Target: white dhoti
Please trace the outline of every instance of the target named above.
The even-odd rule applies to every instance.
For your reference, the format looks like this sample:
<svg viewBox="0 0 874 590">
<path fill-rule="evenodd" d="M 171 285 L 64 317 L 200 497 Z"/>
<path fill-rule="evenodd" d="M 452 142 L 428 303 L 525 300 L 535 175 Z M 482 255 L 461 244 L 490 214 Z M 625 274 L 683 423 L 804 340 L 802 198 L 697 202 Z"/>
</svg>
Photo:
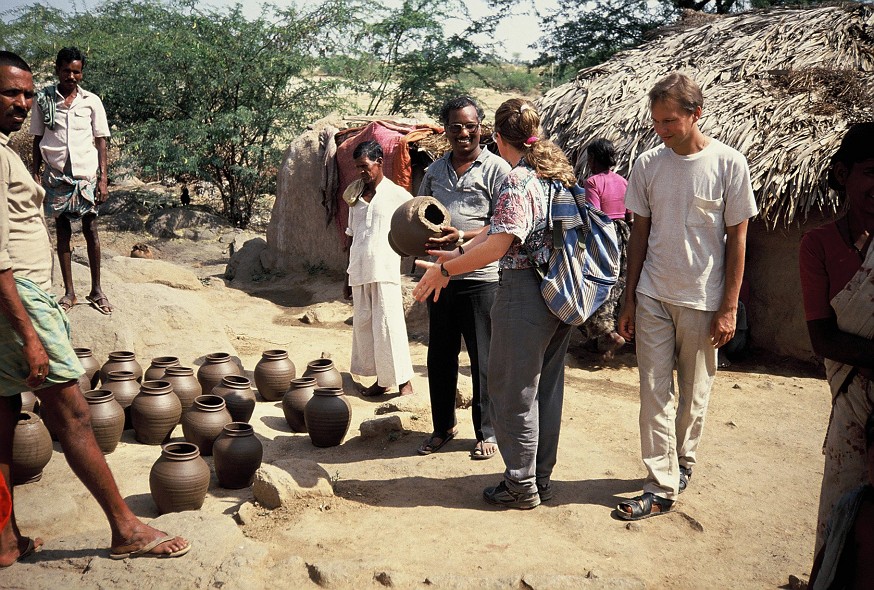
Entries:
<svg viewBox="0 0 874 590">
<path fill-rule="evenodd" d="M 413 374 L 400 285 L 395 283 L 375 282 L 353 286 L 353 339 L 350 370 L 354 374 L 367 376 L 376 375 L 378 386 L 388 388 L 405 383 L 411 379 Z"/>
</svg>

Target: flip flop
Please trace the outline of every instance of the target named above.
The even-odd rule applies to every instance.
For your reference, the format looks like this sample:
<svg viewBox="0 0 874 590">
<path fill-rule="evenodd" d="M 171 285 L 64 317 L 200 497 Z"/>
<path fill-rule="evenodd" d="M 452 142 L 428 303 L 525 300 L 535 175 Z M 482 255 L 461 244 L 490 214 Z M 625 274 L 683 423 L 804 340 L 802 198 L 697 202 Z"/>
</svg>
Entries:
<svg viewBox="0 0 874 590">
<path fill-rule="evenodd" d="M 182 556 L 188 553 L 191 548 L 190 541 L 184 548 L 174 552 L 168 553 L 151 553 L 150 551 L 159 545 L 175 539 L 177 537 L 168 535 L 154 540 L 138 550 L 122 553 L 110 553 L 110 558 L 114 560 L 118 560 L 130 558 L 144 557 L 157 558 L 173 558 Z"/>
<path fill-rule="evenodd" d="M 58 300 L 58 305 L 64 312 L 68 312 L 74 305 L 76 305 L 75 301 L 69 295 L 65 295 Z"/>
<path fill-rule="evenodd" d="M 113 308 L 105 294 L 102 294 L 96 297 L 86 296 L 85 298 L 92 307 L 104 315 L 111 315 Z"/>
<path fill-rule="evenodd" d="M 490 459 L 496 455 L 498 450 L 497 444 L 493 442 L 482 441 L 478 441 L 476 445 L 470 454 L 472 460 L 486 460 Z M 487 454 L 485 445 L 491 445 L 492 452 L 488 453 Z"/>
<path fill-rule="evenodd" d="M 360 392 L 360 395 L 364 397 L 375 397 L 379 396 L 384 395 L 388 392 L 388 388 L 380 387 L 376 382 L 374 384 Z"/>
<path fill-rule="evenodd" d="M 439 450 L 450 441 L 455 438 L 458 433 L 457 428 L 456 430 L 444 433 L 442 436 L 438 433 L 434 432 L 417 450 L 418 454 L 423 455 L 429 455 Z M 438 438 L 441 442 L 435 445 L 433 441 Z"/>
<path fill-rule="evenodd" d="M 19 555 L 13 563 L 7 566 L 0 566 L 0 570 L 5 569 L 26 558 L 32 555 L 38 551 L 41 547 L 36 546 L 33 539 L 28 538 L 28 545 L 26 549 Z"/>
</svg>

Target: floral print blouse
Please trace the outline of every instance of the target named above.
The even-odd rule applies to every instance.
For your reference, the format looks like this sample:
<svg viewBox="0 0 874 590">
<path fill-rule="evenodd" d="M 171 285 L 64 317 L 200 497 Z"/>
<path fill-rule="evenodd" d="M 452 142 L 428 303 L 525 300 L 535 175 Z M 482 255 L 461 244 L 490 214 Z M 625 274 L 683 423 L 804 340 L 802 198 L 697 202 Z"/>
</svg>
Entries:
<svg viewBox="0 0 874 590">
<path fill-rule="evenodd" d="M 532 268 L 529 252 L 538 265 L 546 263 L 548 259 L 553 243 L 551 232 L 547 232 L 547 208 L 551 183 L 537 177 L 534 169 L 523 160 L 510 171 L 501 187 L 499 195 L 496 200 L 488 234 L 508 233 L 516 237 L 511 246 L 500 260 L 500 270 L 512 270 Z"/>
</svg>

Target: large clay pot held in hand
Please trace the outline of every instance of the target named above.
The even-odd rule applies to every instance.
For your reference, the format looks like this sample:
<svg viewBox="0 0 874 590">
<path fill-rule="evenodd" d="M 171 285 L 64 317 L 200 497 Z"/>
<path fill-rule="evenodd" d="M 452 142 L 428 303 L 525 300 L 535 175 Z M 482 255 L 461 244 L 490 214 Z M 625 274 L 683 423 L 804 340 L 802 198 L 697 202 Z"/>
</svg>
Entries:
<svg viewBox="0 0 874 590">
<path fill-rule="evenodd" d="M 87 379 L 87 386 L 81 389 L 84 392 L 94 389 L 97 385 L 100 379 L 100 362 L 94 357 L 90 348 L 80 347 L 76 347 L 74 350 L 85 371 L 85 375 Z M 80 377 L 80 388 L 84 382 Z"/>
<path fill-rule="evenodd" d="M 220 384 L 214 387 L 211 393 L 214 395 L 218 395 L 224 398 L 227 408 L 235 422 L 248 422 L 254 411 L 256 402 L 254 392 L 251 386 L 251 381 L 246 377 L 238 375 L 228 375 L 223 378 Z"/>
<path fill-rule="evenodd" d="M 43 469 L 49 462 L 52 456 L 53 448 L 50 434 L 40 417 L 31 412 L 21 412 L 15 429 L 12 450 L 12 484 L 17 485 L 35 482 L 42 477 Z"/>
<path fill-rule="evenodd" d="M 221 352 L 207 354 L 203 363 L 197 371 L 197 378 L 201 386 L 201 390 L 203 394 L 210 394 L 215 386 L 221 383 L 224 376 L 231 375 L 245 376 L 242 368 L 234 361 L 229 353 Z"/>
<path fill-rule="evenodd" d="M 187 442 L 175 442 L 163 445 L 161 456 L 152 466 L 149 479 L 150 488 L 153 499 L 160 513 L 177 512 L 189 510 L 199 510 L 203 504 L 210 480 L 210 468 L 200 455 L 198 446 Z"/>
<path fill-rule="evenodd" d="M 164 380 L 142 381 L 139 393 L 131 405 L 131 419 L 137 440 L 143 444 L 158 445 L 167 441 L 181 417 L 181 403 L 174 393 L 170 384 Z"/>
<path fill-rule="evenodd" d="M 134 379 L 138 382 L 142 380 L 143 370 L 141 366 L 135 357 L 134 353 L 130 351 L 115 351 L 109 353 L 109 358 L 100 369 L 100 378 L 102 385 L 108 381 L 109 373 L 113 371 L 131 371 L 134 375 Z"/>
<path fill-rule="evenodd" d="M 111 391 L 103 389 L 84 392 L 84 396 L 88 404 L 91 416 L 91 426 L 98 444 L 104 454 L 110 454 L 116 449 L 124 429 L 125 415 L 123 408 L 119 405 Z"/>
<path fill-rule="evenodd" d="M 254 379 L 256 387 L 264 400 L 269 401 L 281 400 L 290 382 L 296 375 L 296 367 L 289 358 L 286 350 L 265 350 L 254 370 Z"/>
<path fill-rule="evenodd" d="M 316 380 L 312 377 L 302 377 L 291 381 L 282 401 L 282 407 L 285 418 L 290 428 L 295 432 L 307 432 L 304 414 L 304 409 L 311 398 L 317 385 Z"/>
<path fill-rule="evenodd" d="M 403 256 L 426 256 L 425 244 L 430 239 L 442 236 L 441 227 L 451 225 L 450 213 L 443 204 L 433 197 L 429 196 L 414 197 L 397 208 L 392 217 L 389 238 L 389 243 L 396 252 Z"/>
<path fill-rule="evenodd" d="M 158 380 L 163 379 L 166 369 L 171 366 L 179 366 L 180 363 L 178 357 L 172 356 L 160 356 L 152 359 L 150 366 L 146 370 L 143 375 L 143 380 Z"/>
<path fill-rule="evenodd" d="M 305 421 L 312 442 L 315 446 L 322 447 L 336 446 L 340 444 L 348 431 L 351 421 L 351 407 L 341 388 L 316 388 L 312 397 L 305 407 Z"/>
<path fill-rule="evenodd" d="M 169 382 L 172 387 L 174 392 L 181 402 L 183 415 L 192 407 L 195 399 L 202 394 L 200 383 L 195 376 L 192 368 L 173 365 L 166 368 L 162 380 Z"/>
<path fill-rule="evenodd" d="M 249 423 L 233 422 L 224 426 L 223 431 L 216 440 L 213 447 L 215 470 L 220 486 L 229 489 L 240 489 L 252 485 L 256 471 L 260 467 L 263 455 L 263 445 L 254 435 L 254 428 Z"/>
<path fill-rule="evenodd" d="M 233 421 L 232 417 L 226 406 L 225 401 L 222 397 L 215 395 L 201 395 L 196 398 L 193 405 L 182 417 L 182 429 L 185 440 L 197 445 L 202 456 L 212 455 L 214 441 L 221 433 L 225 425 Z"/>
<path fill-rule="evenodd" d="M 343 386 L 341 374 L 336 368 L 332 360 L 325 358 L 321 358 L 309 362 L 302 376 L 305 377 L 311 377 L 315 379 L 317 383 L 317 387 L 328 388 L 342 388 Z"/>
</svg>

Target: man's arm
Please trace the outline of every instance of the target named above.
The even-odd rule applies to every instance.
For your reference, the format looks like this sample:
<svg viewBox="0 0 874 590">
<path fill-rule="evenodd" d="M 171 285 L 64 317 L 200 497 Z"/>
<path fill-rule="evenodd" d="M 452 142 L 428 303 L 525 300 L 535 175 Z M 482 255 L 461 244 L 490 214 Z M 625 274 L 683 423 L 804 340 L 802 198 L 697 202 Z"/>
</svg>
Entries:
<svg viewBox="0 0 874 590">
<path fill-rule="evenodd" d="M 711 341 L 714 347 L 718 348 L 729 342 L 734 335 L 736 327 L 737 306 L 744 270 L 746 242 L 748 219 L 737 225 L 726 227 L 725 268 L 724 292 L 722 302 L 711 323 L 710 333 Z"/>
<path fill-rule="evenodd" d="M 108 178 L 107 155 L 107 142 L 105 137 L 95 137 L 94 140 L 98 155 L 99 176 L 96 197 L 96 203 L 100 204 L 106 201 L 108 197 Z"/>
<path fill-rule="evenodd" d="M 40 173 L 43 163 L 43 159 L 40 146 L 43 136 L 34 136 L 32 150 L 32 167 L 31 172 L 34 179 L 37 183 L 41 184 Z"/>
<path fill-rule="evenodd" d="M 651 218 L 637 215 L 632 229 L 627 248 L 628 261 L 624 301 L 617 330 L 618 334 L 627 340 L 633 339 L 635 330 L 636 291 L 648 249 L 648 240 L 651 228 Z"/>
<path fill-rule="evenodd" d="M 17 332 L 24 342 L 23 352 L 25 360 L 30 368 L 30 372 L 26 382 L 29 387 L 33 388 L 42 384 L 48 373 L 49 360 L 43 345 L 36 332 L 18 294 L 11 269 L 0 271 L 0 311 L 9 322 L 11 327 Z"/>
</svg>

